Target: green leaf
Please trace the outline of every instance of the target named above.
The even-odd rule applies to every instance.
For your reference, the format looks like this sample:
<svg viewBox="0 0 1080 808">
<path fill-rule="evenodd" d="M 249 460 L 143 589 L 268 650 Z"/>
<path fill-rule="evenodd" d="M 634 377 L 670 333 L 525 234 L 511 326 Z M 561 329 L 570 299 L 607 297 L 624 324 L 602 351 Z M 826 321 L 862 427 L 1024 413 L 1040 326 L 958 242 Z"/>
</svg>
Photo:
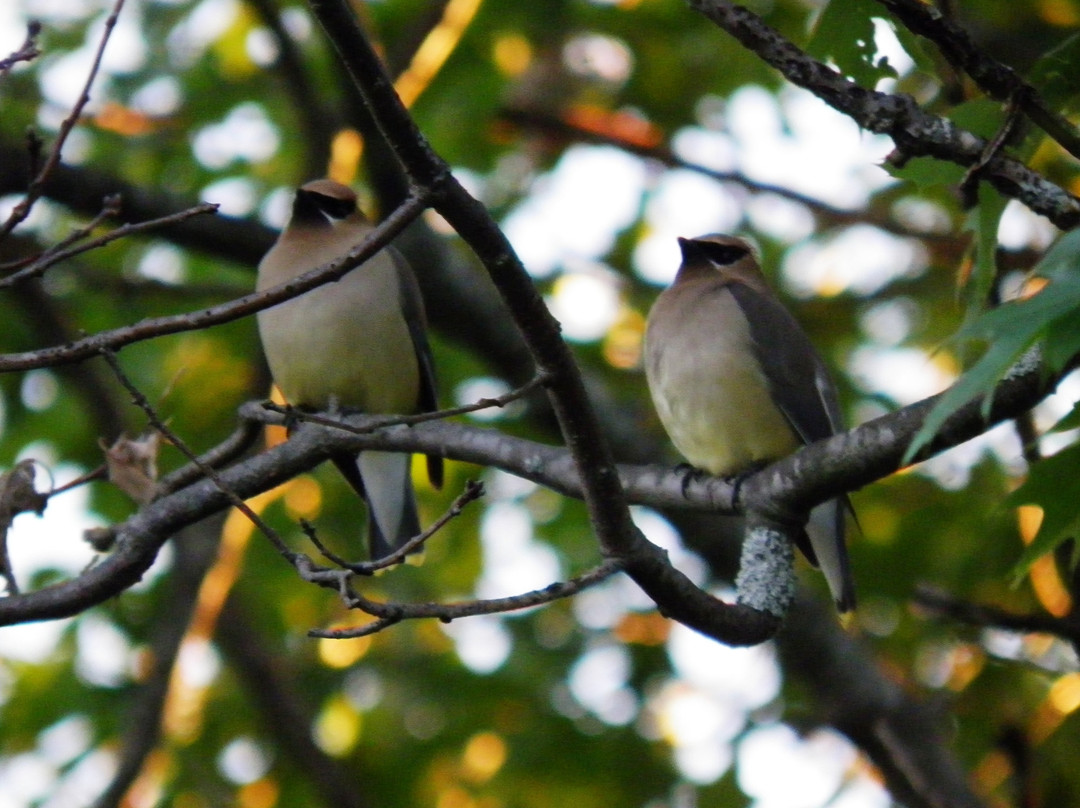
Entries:
<svg viewBox="0 0 1080 808">
<path fill-rule="evenodd" d="M 1026 345 L 1017 345 L 1021 340 L 1003 340 L 992 345 L 981 359 L 944 393 L 928 415 L 920 430 L 915 436 L 904 457 L 904 463 L 909 463 L 917 452 L 934 437 L 948 418 L 970 401 L 991 391 L 1001 377 L 1020 357 Z M 988 398 L 982 403 L 987 410 L 991 402 Z"/>
<path fill-rule="evenodd" d="M 1038 60 L 1028 73 L 1028 81 L 1039 90 L 1042 97 L 1051 107 L 1065 114 L 1077 111 L 1080 95 L 1080 34 L 1074 34 L 1046 53 Z"/>
<path fill-rule="evenodd" d="M 951 109 L 948 114 L 949 120 L 959 127 L 987 139 L 993 138 L 1004 124 L 1006 119 L 1004 106 L 1001 102 L 988 98 L 983 97 L 959 104 Z"/>
<path fill-rule="evenodd" d="M 1013 572 L 1017 579 L 1022 577 L 1037 559 L 1053 550 L 1065 540 L 1076 537 L 1080 529 L 1080 443 L 1069 447 L 1050 457 L 1044 459 L 1033 466 L 1025 483 L 1006 498 L 1005 503 L 1009 508 L 1025 504 L 1035 504 L 1043 509 L 1043 519 L 1036 537 L 1025 549 Z"/>
<path fill-rule="evenodd" d="M 964 176 L 965 169 L 953 163 L 949 163 L 930 157 L 917 157 L 906 161 L 902 166 L 896 167 L 887 163 L 883 164 L 883 168 L 896 178 L 900 180 L 913 183 L 919 190 L 925 190 L 936 187 L 943 186 L 950 187 L 958 185 Z"/>
<path fill-rule="evenodd" d="M 886 19 L 905 52 L 910 56 L 918 69 L 924 73 L 935 77 L 939 69 L 931 50 L 933 46 L 928 44 L 925 40 L 913 33 L 904 26 L 895 24 L 891 19 Z"/>
<path fill-rule="evenodd" d="M 1080 276 L 1080 230 L 1073 230 L 1062 237 L 1049 249 L 1035 269 L 1035 274 L 1053 282 L 1063 282 Z"/>
<path fill-rule="evenodd" d="M 969 284 L 967 292 L 968 308 L 966 319 L 970 319 L 978 314 L 986 304 L 997 273 L 996 255 L 997 245 L 997 236 L 1001 217 L 1008 202 L 1006 198 L 986 183 L 980 183 L 978 187 L 978 202 L 966 218 L 966 228 L 973 233 L 974 263 L 973 283 Z"/>
<path fill-rule="evenodd" d="M 897 77 L 897 73 L 885 58 L 878 58 L 873 17 L 883 17 L 882 8 L 871 0 L 831 0 L 817 19 L 807 49 L 810 54 L 821 59 L 831 59 L 842 73 L 864 87 L 873 88 L 880 79 Z"/>
<path fill-rule="evenodd" d="M 1028 299 L 1006 303 L 971 320 L 958 330 L 952 341 L 962 343 L 983 343 L 988 346 L 985 353 L 940 399 L 913 440 L 905 456 L 905 462 L 909 462 L 916 452 L 931 440 L 947 419 L 967 402 L 987 394 L 1026 351 L 1037 342 L 1045 340 L 1043 355 L 1051 371 L 1061 369 L 1080 343 L 1076 322 L 1080 312 L 1080 231 L 1073 231 L 1062 238 L 1047 254 L 1036 272 L 1051 281 L 1041 292 Z M 992 400 L 985 398 L 983 407 L 988 410 Z"/>
</svg>

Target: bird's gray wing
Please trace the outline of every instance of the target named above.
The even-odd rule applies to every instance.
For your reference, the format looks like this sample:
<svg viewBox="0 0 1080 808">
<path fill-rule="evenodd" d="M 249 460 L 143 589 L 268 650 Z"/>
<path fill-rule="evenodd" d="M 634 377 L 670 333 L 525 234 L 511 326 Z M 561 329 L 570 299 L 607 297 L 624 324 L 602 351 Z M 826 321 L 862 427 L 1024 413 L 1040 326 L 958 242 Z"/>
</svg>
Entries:
<svg viewBox="0 0 1080 808">
<path fill-rule="evenodd" d="M 804 331 L 788 310 L 774 296 L 762 294 L 743 283 L 733 282 L 728 287 L 748 321 L 754 351 L 765 374 L 770 391 L 778 407 L 804 443 L 810 443 L 830 436 L 839 430 L 841 421 L 837 395 L 823 362 Z"/>
<path fill-rule="evenodd" d="M 388 248 L 396 267 L 402 309 L 413 344 L 419 372 L 418 411 L 431 412 L 438 409 L 436 378 L 434 362 L 426 331 L 426 318 L 419 286 L 411 269 L 404 257 L 395 248 Z M 433 455 L 427 455 L 427 465 L 429 480 L 434 487 L 441 488 L 443 481 L 443 458 Z"/>
<path fill-rule="evenodd" d="M 773 399 L 791 426 L 805 444 L 829 437 L 842 428 L 837 393 L 823 362 L 800 325 L 780 301 L 735 281 L 728 286 L 749 324 L 753 348 L 766 377 Z M 806 530 L 806 540 L 799 545 L 811 562 L 819 565 L 826 578 L 839 611 L 846 612 L 855 607 L 854 585 L 845 544 L 846 512 L 854 512 L 846 495 L 820 505 L 812 511 Z"/>
</svg>

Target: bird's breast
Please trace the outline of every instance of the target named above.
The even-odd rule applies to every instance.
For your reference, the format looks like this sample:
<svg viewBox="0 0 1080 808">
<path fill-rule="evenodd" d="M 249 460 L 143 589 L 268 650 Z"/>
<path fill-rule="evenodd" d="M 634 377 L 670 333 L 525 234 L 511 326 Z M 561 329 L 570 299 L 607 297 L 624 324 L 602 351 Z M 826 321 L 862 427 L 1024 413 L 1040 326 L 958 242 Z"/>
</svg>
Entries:
<svg viewBox="0 0 1080 808">
<path fill-rule="evenodd" d="M 723 477 L 740 472 L 758 463 L 783 457 L 801 444 L 773 400 L 763 371 L 753 348 L 748 323 L 731 294 L 719 287 L 704 295 L 676 287 L 661 295 L 650 314 L 645 347 L 646 374 L 653 401 L 665 430 L 680 453 L 694 466 Z"/>
<path fill-rule="evenodd" d="M 258 314 L 259 331 L 272 375 L 290 404 L 325 409 L 334 399 L 341 406 L 374 413 L 411 413 L 418 406 L 419 372 L 413 343 L 401 310 L 398 278 L 391 257 L 381 252 L 337 282 L 327 284 Z"/>
</svg>

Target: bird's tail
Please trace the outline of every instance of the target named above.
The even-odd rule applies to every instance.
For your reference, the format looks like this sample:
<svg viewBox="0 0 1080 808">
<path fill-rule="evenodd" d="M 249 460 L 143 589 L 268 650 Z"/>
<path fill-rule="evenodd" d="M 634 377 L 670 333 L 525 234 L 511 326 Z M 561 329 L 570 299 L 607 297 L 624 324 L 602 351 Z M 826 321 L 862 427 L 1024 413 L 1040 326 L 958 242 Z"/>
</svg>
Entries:
<svg viewBox="0 0 1080 808">
<path fill-rule="evenodd" d="M 335 457 L 334 462 L 353 487 L 363 496 L 368 506 L 368 537 L 371 559 L 378 559 L 387 556 L 421 531 L 411 479 L 411 456 L 407 454 L 366 450 L 355 457 Z"/>
<path fill-rule="evenodd" d="M 838 610 L 842 614 L 855 609 L 855 590 L 845 542 L 846 514 L 849 507 L 844 496 L 820 505 L 812 511 L 806 529 L 808 537 L 818 564 L 825 577 Z"/>
</svg>

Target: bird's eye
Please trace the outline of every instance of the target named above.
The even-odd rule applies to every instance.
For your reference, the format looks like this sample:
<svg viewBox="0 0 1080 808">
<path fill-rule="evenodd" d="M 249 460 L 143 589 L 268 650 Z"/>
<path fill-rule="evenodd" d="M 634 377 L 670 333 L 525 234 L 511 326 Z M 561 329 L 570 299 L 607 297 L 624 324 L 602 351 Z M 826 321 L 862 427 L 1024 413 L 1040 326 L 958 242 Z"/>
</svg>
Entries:
<svg viewBox="0 0 1080 808">
<path fill-rule="evenodd" d="M 723 244 L 704 242 L 702 246 L 710 261 L 721 266 L 728 266 L 734 263 L 748 255 L 749 251 L 745 246 L 734 244 Z"/>
<path fill-rule="evenodd" d="M 329 218 L 341 220 L 347 217 L 357 209 L 354 201 L 338 198 L 320 194 L 317 198 L 317 205 Z"/>
</svg>

